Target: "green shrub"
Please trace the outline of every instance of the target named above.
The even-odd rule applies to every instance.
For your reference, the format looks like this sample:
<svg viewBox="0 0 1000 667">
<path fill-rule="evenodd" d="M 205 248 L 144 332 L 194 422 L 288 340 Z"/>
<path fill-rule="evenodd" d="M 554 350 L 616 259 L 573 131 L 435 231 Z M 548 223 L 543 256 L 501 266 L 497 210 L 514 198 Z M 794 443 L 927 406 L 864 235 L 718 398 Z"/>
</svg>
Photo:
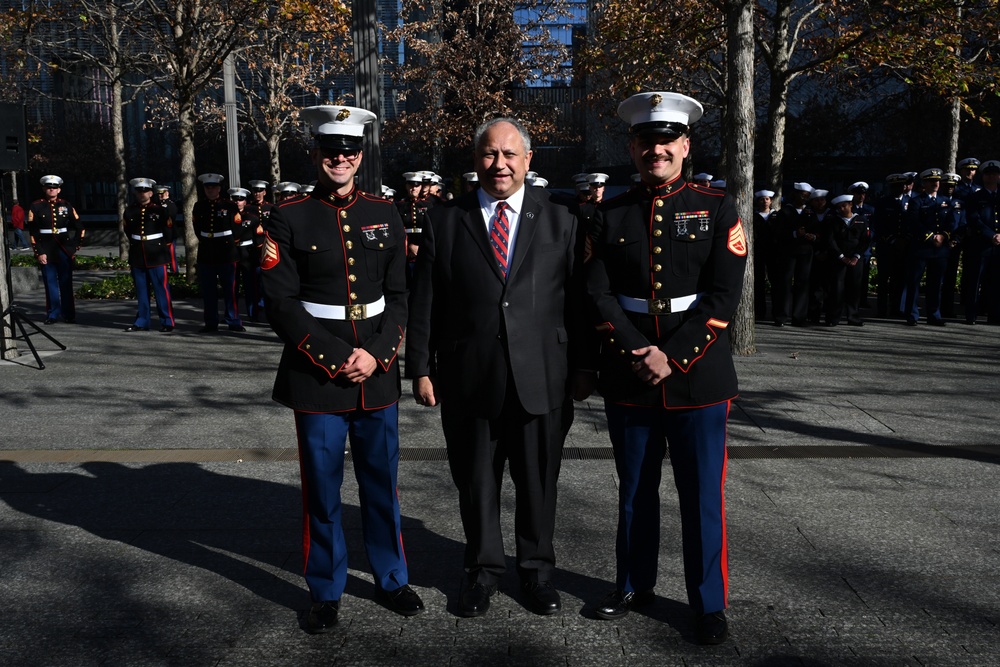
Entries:
<svg viewBox="0 0 1000 667">
<path fill-rule="evenodd" d="M 129 268 L 127 261 L 111 256 L 99 256 L 77 255 L 75 259 L 75 269 L 80 270 L 128 270 Z M 11 262 L 12 266 L 27 267 L 33 267 L 38 266 L 37 260 L 33 254 L 18 254 L 12 256 Z"/>
<path fill-rule="evenodd" d="M 135 287 L 130 273 L 117 273 L 112 276 L 93 282 L 84 283 L 76 292 L 77 299 L 118 299 L 131 300 L 136 298 Z M 186 276 L 178 274 L 170 274 L 168 278 L 172 299 L 199 297 L 200 293 L 198 286 L 187 281 Z"/>
</svg>

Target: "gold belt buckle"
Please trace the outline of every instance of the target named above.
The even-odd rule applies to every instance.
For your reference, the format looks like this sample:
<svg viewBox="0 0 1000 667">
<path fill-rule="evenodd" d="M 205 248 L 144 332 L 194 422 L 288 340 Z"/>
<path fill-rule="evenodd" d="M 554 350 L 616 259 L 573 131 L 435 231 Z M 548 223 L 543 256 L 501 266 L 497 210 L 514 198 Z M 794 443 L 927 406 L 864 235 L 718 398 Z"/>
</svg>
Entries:
<svg viewBox="0 0 1000 667">
<path fill-rule="evenodd" d="M 148 240 L 147 235 L 141 235 L 141 240 L 144 241 Z"/>
<path fill-rule="evenodd" d="M 347 320 L 361 320 L 367 318 L 366 308 L 366 304 L 357 304 L 355 305 L 348 306 L 347 311 Z"/>
<path fill-rule="evenodd" d="M 661 299 L 655 299 L 649 301 L 649 313 L 654 315 L 669 314 L 670 312 L 670 304 L 669 300 Z"/>
</svg>

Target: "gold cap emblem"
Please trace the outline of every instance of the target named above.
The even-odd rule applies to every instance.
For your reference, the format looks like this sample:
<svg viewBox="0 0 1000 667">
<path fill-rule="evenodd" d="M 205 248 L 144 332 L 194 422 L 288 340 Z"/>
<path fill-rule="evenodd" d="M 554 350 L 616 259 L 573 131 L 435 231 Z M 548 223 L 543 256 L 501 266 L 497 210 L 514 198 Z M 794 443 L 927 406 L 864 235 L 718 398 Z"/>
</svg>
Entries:
<svg viewBox="0 0 1000 667">
<path fill-rule="evenodd" d="M 347 119 L 351 114 L 350 110 L 346 108 L 342 108 L 338 113 L 336 117 L 336 121 L 343 121 Z"/>
<path fill-rule="evenodd" d="M 654 108 L 658 106 L 663 100 L 662 96 L 658 94 L 654 94 L 650 99 L 651 107 Z"/>
</svg>

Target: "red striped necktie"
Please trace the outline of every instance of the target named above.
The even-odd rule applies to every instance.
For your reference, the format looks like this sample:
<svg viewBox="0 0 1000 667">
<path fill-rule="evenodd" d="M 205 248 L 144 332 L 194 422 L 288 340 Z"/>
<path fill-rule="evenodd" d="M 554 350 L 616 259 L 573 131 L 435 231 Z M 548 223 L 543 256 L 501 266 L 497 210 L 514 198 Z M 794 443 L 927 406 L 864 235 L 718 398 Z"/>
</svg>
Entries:
<svg viewBox="0 0 1000 667">
<path fill-rule="evenodd" d="M 508 272 L 509 223 L 505 212 L 507 208 L 506 202 L 500 201 L 497 205 L 495 212 L 494 220 L 490 232 L 490 238 L 492 247 L 500 268 L 505 278 Z"/>
</svg>

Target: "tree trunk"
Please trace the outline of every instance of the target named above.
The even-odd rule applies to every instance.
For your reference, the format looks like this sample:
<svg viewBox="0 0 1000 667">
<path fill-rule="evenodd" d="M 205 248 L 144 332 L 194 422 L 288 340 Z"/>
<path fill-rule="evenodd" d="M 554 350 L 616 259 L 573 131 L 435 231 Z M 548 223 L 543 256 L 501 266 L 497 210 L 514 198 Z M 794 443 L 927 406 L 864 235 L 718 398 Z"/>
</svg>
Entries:
<svg viewBox="0 0 1000 667">
<path fill-rule="evenodd" d="M 178 116 L 180 169 L 181 175 L 181 189 L 183 201 L 184 234 L 185 242 L 185 261 L 188 282 L 193 282 L 196 278 L 196 267 L 198 242 L 193 225 L 193 208 L 198 196 L 196 172 L 194 132 L 195 124 L 193 96 L 179 96 L 178 102 L 179 112 Z"/>
<path fill-rule="evenodd" d="M 961 110 L 961 98 L 955 97 L 950 102 L 950 110 L 948 132 L 947 154 L 945 159 L 946 171 L 954 173 L 956 170 L 957 156 L 960 132 Z"/>
<path fill-rule="evenodd" d="M 748 251 L 741 300 L 730 328 L 731 343 L 735 355 L 750 355 L 755 353 L 754 308 L 753 294 L 754 280 L 753 268 L 752 199 L 754 172 L 754 142 L 755 115 L 753 90 L 754 76 L 753 0 L 730 0 L 727 5 L 726 21 L 727 29 L 727 50 L 728 100 L 726 118 L 726 153 L 730 161 L 727 173 L 727 191 L 734 196 L 744 228 Z"/>
<path fill-rule="evenodd" d="M 279 150 L 281 137 L 279 131 L 271 133 L 267 138 L 266 144 L 267 144 L 270 162 L 270 176 L 274 185 L 281 181 L 280 158 Z"/>
<path fill-rule="evenodd" d="M 116 71 L 112 81 L 111 118 L 113 147 L 116 170 L 119 254 L 119 258 L 123 259 L 127 258 L 129 245 L 124 228 L 124 214 L 127 203 L 128 194 L 126 154 L 124 131 L 122 93 L 124 88 Z"/>
<path fill-rule="evenodd" d="M 788 83 L 783 74 L 774 72 L 770 79 L 770 86 L 767 127 L 768 131 L 764 149 L 767 155 L 765 179 L 764 185 L 775 192 L 773 201 L 777 203 L 781 202 L 784 173 L 785 138 L 787 107 Z"/>
</svg>

